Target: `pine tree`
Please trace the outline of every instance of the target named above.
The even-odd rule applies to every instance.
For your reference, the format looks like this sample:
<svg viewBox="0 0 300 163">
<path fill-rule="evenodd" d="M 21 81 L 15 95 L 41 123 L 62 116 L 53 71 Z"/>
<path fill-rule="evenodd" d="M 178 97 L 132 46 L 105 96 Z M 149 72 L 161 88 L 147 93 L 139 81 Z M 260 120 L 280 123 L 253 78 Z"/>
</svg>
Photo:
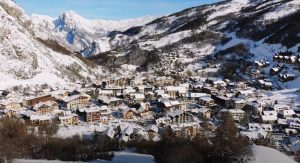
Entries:
<svg viewBox="0 0 300 163">
<path fill-rule="evenodd" d="M 221 159 L 227 160 L 227 161 L 231 159 L 236 159 L 242 156 L 246 155 L 251 154 L 250 150 L 248 150 L 249 143 L 247 139 L 245 138 L 239 137 L 238 132 L 238 130 L 236 126 L 232 116 L 227 112 L 226 112 L 220 116 L 220 124 L 217 129 L 214 141 L 216 158 Z"/>
</svg>

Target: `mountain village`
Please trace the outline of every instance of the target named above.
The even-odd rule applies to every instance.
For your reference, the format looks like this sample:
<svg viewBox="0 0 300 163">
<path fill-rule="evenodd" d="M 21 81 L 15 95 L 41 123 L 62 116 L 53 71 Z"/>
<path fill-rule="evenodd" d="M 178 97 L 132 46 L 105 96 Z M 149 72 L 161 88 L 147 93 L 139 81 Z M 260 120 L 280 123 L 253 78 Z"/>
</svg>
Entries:
<svg viewBox="0 0 300 163">
<path fill-rule="evenodd" d="M 116 153 L 125 152 L 148 155 L 151 161 L 160 163 L 187 162 L 250 162 L 254 158 L 256 163 L 261 161 L 255 157 L 263 154 L 263 160 L 274 155 L 265 153 L 267 148 L 283 155 L 278 157 L 300 162 L 300 22 L 300 0 L 228 0 L 189 8 L 169 15 L 153 16 L 122 20 L 94 20 L 85 18 L 73 11 L 66 11 L 56 17 L 35 14 L 29 15 L 19 5 L 18 0 L 0 0 L 0 163 L 17 159 L 76 161 L 112 160 Z"/>
<path fill-rule="evenodd" d="M 225 112 L 229 113 L 235 121 L 241 135 L 255 142 L 266 140 L 272 141 L 275 148 L 289 155 L 297 153 L 300 149 L 300 140 L 297 135 L 300 128 L 300 115 L 299 90 L 295 89 L 291 92 L 270 93 L 264 88 L 256 87 L 250 82 L 233 82 L 227 79 L 223 80 L 216 77 L 210 77 L 208 73 L 202 73 L 211 67 L 220 67 L 215 64 L 192 73 L 183 73 L 181 80 L 177 80 L 172 77 L 161 77 L 144 73 L 116 77 L 112 76 L 92 83 L 77 82 L 63 89 L 55 89 L 45 86 L 37 87 L 35 91 L 15 89 L 8 91 L 1 91 L 0 112 L 1 117 L 20 118 L 34 127 L 44 124 L 55 124 L 60 126 L 57 135 L 63 137 L 70 137 L 76 135 L 83 137 L 88 137 L 95 133 L 118 139 L 122 143 L 137 138 L 159 142 L 161 133 L 169 126 L 177 136 L 193 138 L 198 134 L 208 134 L 203 132 L 204 127 L 212 131 L 216 130 L 218 123 L 218 117 Z M 266 89 L 273 89 L 271 85 Z"/>
</svg>

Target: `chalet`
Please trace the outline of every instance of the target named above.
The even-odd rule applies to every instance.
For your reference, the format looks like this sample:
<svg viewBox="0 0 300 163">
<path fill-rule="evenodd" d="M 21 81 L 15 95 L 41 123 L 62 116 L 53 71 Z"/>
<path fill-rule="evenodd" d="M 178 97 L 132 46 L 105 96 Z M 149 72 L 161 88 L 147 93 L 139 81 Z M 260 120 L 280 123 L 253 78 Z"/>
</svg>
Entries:
<svg viewBox="0 0 300 163">
<path fill-rule="evenodd" d="M 276 121 L 277 121 L 278 117 L 277 116 L 277 112 L 275 111 L 263 111 L 263 115 L 261 115 L 261 118 L 263 122 L 268 123 L 272 123 Z"/>
<path fill-rule="evenodd" d="M 284 118 L 289 117 L 293 117 L 291 116 L 295 115 L 295 111 L 293 109 L 290 109 L 286 110 L 282 110 L 278 112 L 278 115 L 282 116 Z"/>
<path fill-rule="evenodd" d="M 172 122 L 172 124 L 177 124 L 190 123 L 194 121 L 194 119 L 192 115 L 186 112 L 183 112 L 179 110 L 172 112 L 170 112 L 167 114 L 170 118 Z"/>
<path fill-rule="evenodd" d="M 273 128 L 271 124 L 267 124 L 253 123 L 249 123 L 248 126 L 249 126 L 249 130 L 252 131 L 256 131 L 261 129 L 267 132 L 272 132 L 273 130 Z"/>
<path fill-rule="evenodd" d="M 58 118 L 59 120 L 59 125 L 62 126 L 74 125 L 78 125 L 79 121 L 79 118 L 77 114 L 72 114 L 70 115 L 59 116 Z"/>
<path fill-rule="evenodd" d="M 290 117 L 291 117 L 296 114 L 294 110 L 293 109 L 289 109 L 291 108 L 287 105 L 275 104 L 273 108 L 274 108 L 274 109 L 278 114 L 279 116 L 283 118 Z"/>
<path fill-rule="evenodd" d="M 110 107 L 117 107 L 125 104 L 125 101 L 123 99 L 112 97 L 103 96 L 99 96 L 97 100 L 98 102 L 99 103 L 103 105 L 106 105 Z"/>
<path fill-rule="evenodd" d="M 231 116 L 232 116 L 235 121 L 239 122 L 243 119 L 245 115 L 245 111 L 241 110 L 233 109 L 229 109 L 228 111 Z"/>
<path fill-rule="evenodd" d="M 246 103 L 247 102 L 243 99 L 238 98 L 234 98 L 233 101 L 233 108 L 238 109 L 243 109 L 245 107 Z"/>
<path fill-rule="evenodd" d="M 50 116 L 46 115 L 31 115 L 30 118 L 31 124 L 34 126 L 38 126 L 44 124 L 50 124 L 52 120 L 52 118 Z"/>
<path fill-rule="evenodd" d="M 148 101 L 150 101 L 154 99 L 154 93 L 152 92 L 146 92 L 145 95 L 145 99 Z"/>
<path fill-rule="evenodd" d="M 163 106 L 162 107 L 163 111 L 166 112 L 172 112 L 177 110 L 186 111 L 187 107 L 186 109 L 186 105 L 185 103 L 181 103 L 178 101 L 172 101 L 164 100 L 159 103 Z"/>
<path fill-rule="evenodd" d="M 122 115 L 123 113 L 123 118 L 126 119 L 134 119 L 138 114 L 138 113 L 135 108 L 128 108 L 124 110 L 123 109 Z"/>
<path fill-rule="evenodd" d="M 108 87 L 101 90 L 109 91 L 112 91 L 112 94 L 114 97 L 123 93 L 124 88 L 122 87 Z"/>
<path fill-rule="evenodd" d="M 145 99 L 145 98 L 144 94 L 140 93 L 136 93 L 132 94 L 132 101 L 135 103 L 140 103 L 144 101 Z"/>
<path fill-rule="evenodd" d="M 21 109 L 21 104 L 22 102 L 17 100 L 9 99 L 2 99 L 4 100 L 0 100 L 0 110 L 13 109 L 17 109 L 15 110 Z"/>
<path fill-rule="evenodd" d="M 47 101 L 49 102 L 42 102 L 37 104 L 33 106 L 32 111 L 33 109 L 36 113 L 41 114 L 46 114 L 51 113 L 55 110 L 58 110 L 58 104 L 56 102 L 52 101 Z"/>
<path fill-rule="evenodd" d="M 232 102 L 231 99 L 225 96 L 217 95 L 211 95 L 211 97 L 215 102 L 216 103 L 220 105 L 224 106 L 231 105 L 228 103 Z"/>
<path fill-rule="evenodd" d="M 178 97 L 182 98 L 186 98 L 187 96 L 188 91 L 186 87 L 178 87 L 172 86 L 169 86 L 165 87 L 165 89 L 166 94 L 167 94 L 171 97 L 169 98 L 176 99 Z"/>
<path fill-rule="evenodd" d="M 139 111 L 137 111 L 140 117 L 145 118 L 149 117 L 150 115 L 149 108 L 150 110 L 150 104 L 148 103 L 141 103 L 141 107 L 137 110 Z"/>
<path fill-rule="evenodd" d="M 92 109 L 86 109 L 84 112 L 84 117 L 85 121 L 89 123 L 100 122 L 101 119 L 99 118 L 101 117 L 100 110 L 98 109 L 94 109 L 94 108 Z"/>
<path fill-rule="evenodd" d="M 154 85 L 163 86 L 168 85 L 172 85 L 176 82 L 175 81 L 173 78 L 169 77 L 157 77 L 156 79 L 155 77 Z"/>
<path fill-rule="evenodd" d="M 128 78 L 118 77 L 111 77 L 111 78 L 103 82 L 105 82 L 105 85 L 109 85 L 122 86 L 128 85 L 129 84 L 128 80 L 129 82 Z"/>
<path fill-rule="evenodd" d="M 200 129 L 200 125 L 196 123 L 190 123 L 186 124 L 176 125 L 171 125 L 171 128 L 173 132 L 174 132 L 177 137 L 182 137 L 193 138 L 198 134 L 199 134 Z"/>
<path fill-rule="evenodd" d="M 109 122 L 109 121 L 113 120 L 113 116 L 111 110 L 106 106 L 104 105 L 99 108 L 100 114 L 100 119 L 101 123 L 106 124 L 110 123 Z"/>
<path fill-rule="evenodd" d="M 198 98 L 200 99 L 198 100 L 200 105 L 207 106 L 209 107 L 214 105 L 214 100 L 210 97 L 200 97 L 202 98 Z"/>
<path fill-rule="evenodd" d="M 74 111 L 81 108 L 88 106 L 91 98 L 92 97 L 86 94 L 77 94 L 79 95 L 75 95 L 66 97 L 62 100 L 65 107 L 70 110 Z"/>
<path fill-rule="evenodd" d="M 147 92 L 152 92 L 153 90 L 152 86 L 148 85 L 142 85 L 137 87 L 139 92 L 142 92 L 140 93 L 145 94 Z"/>
<path fill-rule="evenodd" d="M 159 136 L 158 131 L 158 127 L 154 125 L 152 125 L 148 126 L 145 130 L 146 134 L 147 133 L 149 140 L 153 140 L 154 138 Z"/>
<path fill-rule="evenodd" d="M 114 94 L 115 93 L 111 90 L 99 90 L 98 93 L 100 95 L 108 96 L 112 97 Z"/>
<path fill-rule="evenodd" d="M 23 101 L 23 105 L 28 108 L 32 107 L 37 104 L 42 102 L 55 101 L 55 97 L 54 99 L 51 95 L 45 95 L 43 96 L 28 98 Z"/>
<path fill-rule="evenodd" d="M 211 109 L 210 109 L 203 107 L 198 109 L 199 117 L 207 119 L 210 119 L 211 117 Z"/>
</svg>

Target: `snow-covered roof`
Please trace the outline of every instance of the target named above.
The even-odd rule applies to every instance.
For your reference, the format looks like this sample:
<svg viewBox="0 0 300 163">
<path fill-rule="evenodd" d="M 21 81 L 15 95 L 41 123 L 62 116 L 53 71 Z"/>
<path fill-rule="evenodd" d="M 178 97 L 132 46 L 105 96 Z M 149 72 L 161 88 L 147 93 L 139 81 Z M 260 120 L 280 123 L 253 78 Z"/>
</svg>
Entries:
<svg viewBox="0 0 300 163">
<path fill-rule="evenodd" d="M 229 111 L 228 109 L 229 113 L 234 114 L 244 114 L 245 112 L 245 111 L 237 109 L 229 109 Z"/>
<path fill-rule="evenodd" d="M 277 119 L 277 115 L 276 111 L 263 111 L 263 115 L 261 116 L 263 121 L 276 121 Z"/>
<path fill-rule="evenodd" d="M 290 116 L 295 114 L 295 111 L 291 109 L 287 109 L 289 110 L 283 110 L 279 111 L 279 114 L 282 114 L 284 116 Z"/>
<path fill-rule="evenodd" d="M 211 95 L 206 93 L 191 93 L 189 94 L 191 98 L 195 98 L 206 97 L 211 97 Z"/>
<path fill-rule="evenodd" d="M 134 94 L 134 98 L 137 99 L 145 99 L 145 98 L 144 94 L 140 93 L 136 94 Z"/>
<path fill-rule="evenodd" d="M 30 115 L 30 120 L 34 121 L 32 120 L 38 120 L 42 121 L 47 120 L 51 120 L 51 116 L 47 115 Z"/>
<path fill-rule="evenodd" d="M 65 102 L 69 102 L 76 99 L 80 97 L 87 97 L 89 100 L 91 97 L 91 96 L 87 94 L 78 94 L 76 95 L 70 96 L 63 98 L 64 103 Z"/>
<path fill-rule="evenodd" d="M 52 101 L 48 101 L 46 102 L 41 102 L 33 106 L 33 110 L 36 110 L 43 106 L 46 106 L 51 107 L 57 104 L 56 102 Z"/>
<path fill-rule="evenodd" d="M 186 87 L 172 86 L 169 86 L 165 87 L 165 90 L 168 91 L 175 91 L 181 93 L 187 93 L 187 88 Z"/>
</svg>

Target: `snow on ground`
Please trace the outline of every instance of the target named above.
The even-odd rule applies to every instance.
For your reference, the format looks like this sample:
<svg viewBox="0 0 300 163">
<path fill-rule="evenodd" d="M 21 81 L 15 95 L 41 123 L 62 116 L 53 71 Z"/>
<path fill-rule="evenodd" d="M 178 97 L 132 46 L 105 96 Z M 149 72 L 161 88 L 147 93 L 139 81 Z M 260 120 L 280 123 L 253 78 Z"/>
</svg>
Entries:
<svg viewBox="0 0 300 163">
<path fill-rule="evenodd" d="M 247 39 L 243 38 L 239 38 L 233 33 L 229 33 L 228 36 L 230 36 L 232 38 L 229 42 L 224 45 L 219 47 L 218 50 L 224 50 L 234 46 L 242 43 L 243 44 L 249 47 L 250 52 L 256 56 L 252 59 L 255 60 L 263 60 L 272 61 L 272 57 L 276 52 L 281 51 L 286 51 L 287 49 L 287 48 L 279 44 L 270 44 L 264 43 L 264 40 L 258 41 L 260 42 L 255 42 L 252 40 Z"/>
<path fill-rule="evenodd" d="M 154 163 L 154 157 L 150 155 L 148 155 L 136 153 L 124 151 L 120 151 L 122 152 L 114 152 L 115 156 L 112 161 L 95 161 L 91 163 Z"/>
<path fill-rule="evenodd" d="M 168 45 L 172 45 L 170 44 L 175 43 L 186 37 L 189 37 L 191 35 L 191 31 L 189 30 L 187 31 L 179 32 L 171 34 L 161 38 L 158 40 L 142 42 L 138 44 L 142 47 L 146 45 L 151 45 L 155 47 L 156 48 L 162 47 Z"/>
<path fill-rule="evenodd" d="M 255 158 L 254 160 L 249 162 L 250 163 L 296 163 L 293 159 L 284 154 L 277 150 L 271 148 L 260 146 L 254 146 L 253 149 L 253 153 Z"/>
<path fill-rule="evenodd" d="M 0 90 L 5 90 L 3 89 L 11 88 L 15 86 L 26 86 L 41 85 L 46 83 L 50 86 L 55 87 L 62 87 L 67 85 L 67 82 L 53 74 L 46 72 L 41 73 L 36 75 L 36 76 L 31 79 L 23 80 L 18 80 L 11 77 L 7 75 L 0 72 Z"/>
<path fill-rule="evenodd" d="M 264 15 L 264 20 L 278 20 L 278 19 L 294 13 L 298 11 L 299 11 L 300 5 L 300 1 L 298 0 L 293 0 L 293 1 L 285 3 L 281 5 L 271 12 L 269 12 Z"/>
<path fill-rule="evenodd" d="M 297 106 L 300 106 L 299 101 L 300 101 L 300 97 L 299 88 L 297 90 L 297 88 L 295 89 L 287 89 L 276 91 L 270 91 L 266 92 L 266 96 L 259 99 L 261 101 L 263 101 L 267 103 L 273 103 L 277 100 L 278 103 L 281 104 L 285 104 L 290 105 L 288 104 L 294 103 L 295 107 L 294 109 L 298 109 Z"/>
<path fill-rule="evenodd" d="M 247 0 L 233 0 L 229 3 L 225 3 L 227 4 L 216 6 L 218 7 L 214 7 L 212 8 L 216 11 L 212 13 L 208 18 L 208 20 L 211 20 L 217 17 L 227 15 L 225 14 L 235 13 L 239 12 L 241 9 L 247 5 L 249 1 Z"/>
<path fill-rule="evenodd" d="M 90 161 L 90 163 L 154 163 L 154 157 L 150 155 L 140 154 L 128 151 L 121 151 L 119 152 L 114 152 L 115 156 L 112 161 L 98 160 L 94 161 Z M 55 160 L 34 160 L 16 159 L 18 160 L 14 160 L 13 163 L 73 163 L 71 162 Z M 78 161 L 75 163 L 84 163 L 79 161 Z"/>
<path fill-rule="evenodd" d="M 92 125 L 85 124 L 76 126 L 61 127 L 58 131 L 57 136 L 60 137 L 64 138 L 71 137 L 77 135 L 81 136 L 86 135 L 92 135 L 95 131 L 100 132 L 102 132 L 106 130 L 107 128 L 107 126 L 101 125 Z"/>
</svg>

